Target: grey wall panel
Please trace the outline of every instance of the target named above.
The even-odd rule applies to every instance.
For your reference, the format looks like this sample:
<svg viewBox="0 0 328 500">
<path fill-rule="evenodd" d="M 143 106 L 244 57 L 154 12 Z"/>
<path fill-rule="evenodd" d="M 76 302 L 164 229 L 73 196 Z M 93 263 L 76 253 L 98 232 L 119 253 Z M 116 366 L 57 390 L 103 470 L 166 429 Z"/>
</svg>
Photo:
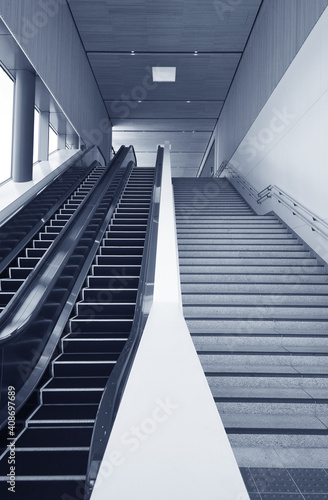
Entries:
<svg viewBox="0 0 328 500">
<path fill-rule="evenodd" d="M 134 144 L 136 151 L 147 152 L 157 150 L 157 146 L 164 143 L 165 141 L 169 141 L 173 150 L 177 152 L 198 152 L 203 153 L 210 137 L 210 132 L 200 132 L 196 133 L 188 132 L 151 132 L 134 132 L 114 131 L 113 136 L 113 142 L 114 148 L 119 146 L 119 144 Z"/>
<path fill-rule="evenodd" d="M 31 0 L 0 0 L 0 14 L 41 78 L 49 89 L 77 131 L 87 143 L 96 143 L 102 150 L 104 154 L 108 155 L 109 145 L 108 114 L 103 102 L 66 2 L 59 0 L 52 2 L 47 2 Z"/>
<path fill-rule="evenodd" d="M 181 119 L 185 118 L 192 119 L 209 119 L 216 120 L 222 107 L 223 102 L 218 100 L 216 101 L 192 101 L 188 103 L 184 100 L 180 101 L 156 101 L 151 100 L 139 102 L 137 101 L 120 101 L 114 100 L 105 102 L 111 119 L 125 119 L 129 120 L 134 118 L 145 119 L 149 118 L 154 119 Z"/>
<path fill-rule="evenodd" d="M 218 123 L 220 140 L 219 163 L 224 160 L 229 160 L 288 67 L 320 16 L 328 4 L 328 0 L 264 0 L 260 12 L 223 109 Z"/>
<path fill-rule="evenodd" d="M 113 127 L 113 133 L 120 130 L 129 131 L 183 131 L 181 130 L 190 131 L 207 131 L 212 132 L 217 120 L 213 119 L 157 119 L 128 119 L 124 120 L 120 119 L 112 119 Z"/>
<path fill-rule="evenodd" d="M 211 177 L 214 171 L 215 157 L 214 159 L 215 151 L 215 142 L 214 140 L 211 147 L 208 155 L 201 173 L 201 177 Z"/>
</svg>

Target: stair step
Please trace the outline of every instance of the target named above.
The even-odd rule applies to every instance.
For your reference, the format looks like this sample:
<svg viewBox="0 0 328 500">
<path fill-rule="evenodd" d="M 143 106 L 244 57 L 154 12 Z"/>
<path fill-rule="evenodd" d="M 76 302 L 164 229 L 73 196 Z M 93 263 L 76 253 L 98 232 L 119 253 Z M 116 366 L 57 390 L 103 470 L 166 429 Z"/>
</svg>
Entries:
<svg viewBox="0 0 328 500">
<path fill-rule="evenodd" d="M 258 320 L 251 319 L 211 319 L 213 320 L 191 319 L 187 320 L 188 328 L 192 334 L 223 334 L 228 335 L 240 333 L 254 335 L 297 335 L 302 336 L 306 335 L 310 336 L 315 335 L 327 335 L 327 321 L 305 320 L 280 320 L 274 319 L 268 320 L 259 318 Z"/>
<path fill-rule="evenodd" d="M 245 306 L 234 306 L 200 305 L 185 305 L 183 309 L 186 320 L 193 318 L 208 320 L 217 318 L 220 319 L 228 318 L 255 319 L 271 319 L 269 318 L 293 320 L 292 319 L 302 320 L 317 319 L 328 320 L 328 307 L 312 306 L 313 307 L 300 306 L 292 307 L 288 305 L 284 306 L 277 305 L 272 302 L 269 306 L 262 306 L 258 305 L 254 307 L 253 305 Z"/>
<path fill-rule="evenodd" d="M 279 335 L 270 337 L 266 336 L 261 337 L 257 336 L 253 337 L 246 334 L 233 337 L 235 336 L 230 336 L 212 335 L 208 336 L 204 335 L 192 337 L 195 347 L 198 352 L 205 351 L 236 351 L 240 350 L 249 351 L 257 350 L 265 352 L 265 350 L 271 351 L 275 350 L 279 350 L 287 352 L 324 352 L 328 353 L 328 338 L 324 337 L 314 338 L 281 336 Z"/>
<path fill-rule="evenodd" d="M 318 267 L 317 259 L 311 258 L 307 258 L 303 259 L 299 258 L 289 258 L 285 257 L 275 258 L 270 257 L 262 258 L 254 255 L 251 257 L 235 257 L 231 258 L 217 257 L 180 257 L 179 262 L 183 270 L 185 266 L 204 266 L 208 267 L 215 266 L 251 266 L 258 267 L 263 266 L 266 270 L 266 266 L 301 266 L 305 268 L 310 267 Z M 322 266 L 318 268 L 322 271 Z"/>
<path fill-rule="evenodd" d="M 228 259 L 232 260 L 236 258 L 243 259 L 270 259 L 272 258 L 277 259 L 281 258 L 290 260 L 294 263 L 294 259 L 305 259 L 310 257 L 310 251 L 294 251 L 290 248 L 288 252 L 286 250 L 272 251 L 268 248 L 266 251 L 260 250 L 228 250 L 206 249 L 202 250 L 192 249 L 184 249 L 180 247 L 179 252 L 180 262 L 188 258 L 199 259 L 201 258 L 207 261 L 207 259 Z"/>
<path fill-rule="evenodd" d="M 309 285 L 324 284 L 328 283 L 328 274 L 315 274 L 311 273 L 305 274 L 285 274 L 281 273 L 277 274 L 255 274 L 250 272 L 250 274 L 232 273 L 224 273 L 218 274 L 207 272 L 209 273 L 187 273 L 180 270 L 181 284 L 189 283 L 216 284 L 266 284 L 289 284 L 298 285 L 305 284 Z"/>
<path fill-rule="evenodd" d="M 286 415 L 263 415 L 235 414 L 220 414 L 222 421 L 227 433 L 232 432 L 245 432 L 250 431 L 265 432 L 263 431 L 271 432 L 275 431 L 296 434 L 302 432 L 317 431 L 315 430 L 327 431 L 327 426 L 323 424 L 319 418 L 314 416 Z"/>
<path fill-rule="evenodd" d="M 204 265 L 181 265 L 181 274 L 190 273 L 197 274 L 201 273 L 216 274 L 250 274 L 253 276 L 257 274 L 261 275 L 275 274 L 299 275 L 304 274 L 318 274 L 316 275 L 324 274 L 324 266 L 310 266 L 306 265 L 302 266 L 294 265 L 293 266 L 287 265 L 270 265 L 268 262 L 266 265 L 260 264 L 259 266 L 250 264 L 251 265 Z"/>
<path fill-rule="evenodd" d="M 249 291 L 247 294 L 238 293 L 215 293 L 188 293 L 184 288 L 183 300 L 183 304 L 188 307 L 197 305 L 206 306 L 215 305 L 220 306 L 224 305 L 253 306 L 273 306 L 275 307 L 279 305 L 288 306 L 306 306 L 310 305 L 315 306 L 324 306 L 328 307 L 328 295 L 310 295 L 302 294 L 296 295 L 291 293 L 285 294 L 284 286 L 281 286 L 278 293 L 265 294 L 259 291 L 258 293 Z M 237 285 L 238 289 L 241 285 Z"/>
</svg>

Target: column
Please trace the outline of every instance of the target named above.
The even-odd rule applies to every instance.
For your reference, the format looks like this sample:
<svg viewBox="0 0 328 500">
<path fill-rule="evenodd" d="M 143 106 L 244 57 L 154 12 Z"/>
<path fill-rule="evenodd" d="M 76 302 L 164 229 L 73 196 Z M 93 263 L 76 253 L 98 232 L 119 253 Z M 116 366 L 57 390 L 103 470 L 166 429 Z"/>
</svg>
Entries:
<svg viewBox="0 0 328 500">
<path fill-rule="evenodd" d="M 66 135 L 64 134 L 58 134 L 57 139 L 57 148 L 60 149 L 66 149 Z"/>
<path fill-rule="evenodd" d="M 27 70 L 17 70 L 16 77 L 14 99 L 13 136 L 12 163 L 12 177 L 15 182 L 27 182 L 33 179 L 33 146 L 34 124 L 35 85 L 35 74 Z"/>
<path fill-rule="evenodd" d="M 48 161 L 49 145 L 49 117 L 50 115 L 49 111 L 41 111 L 39 114 L 39 135 L 38 158 L 39 161 Z"/>
</svg>

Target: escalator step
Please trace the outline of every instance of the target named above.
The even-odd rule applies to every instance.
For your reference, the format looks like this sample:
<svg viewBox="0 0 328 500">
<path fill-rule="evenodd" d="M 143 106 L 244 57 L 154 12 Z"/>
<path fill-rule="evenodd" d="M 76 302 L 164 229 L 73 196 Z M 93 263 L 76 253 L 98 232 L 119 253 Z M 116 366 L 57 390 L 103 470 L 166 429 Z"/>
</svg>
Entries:
<svg viewBox="0 0 328 500">
<path fill-rule="evenodd" d="M 32 427 L 41 423 L 47 423 L 50 425 L 60 423 L 58 422 L 72 421 L 83 424 L 87 423 L 91 424 L 94 420 L 96 415 L 98 404 L 65 404 L 63 405 L 44 405 L 39 408 L 28 422 L 28 427 Z"/>
<path fill-rule="evenodd" d="M 89 446 L 91 439 L 93 429 L 92 426 L 86 427 L 78 427 L 74 428 L 61 426 L 63 427 L 39 428 L 27 428 L 20 437 L 16 445 L 20 448 L 33 447 L 39 448 L 44 447 L 84 447 Z"/>
<path fill-rule="evenodd" d="M 69 333 L 63 340 L 63 353 L 103 353 L 116 352 L 120 353 L 124 347 L 127 337 L 110 339 L 89 337 L 81 338 L 72 337 Z"/>
<path fill-rule="evenodd" d="M 82 299 L 86 301 L 96 301 L 113 303 L 114 302 L 135 302 L 137 294 L 137 289 L 115 289 L 103 288 L 105 289 L 97 288 L 84 288 L 82 292 Z"/>
<path fill-rule="evenodd" d="M 30 500 L 35 499 L 58 500 L 71 500 L 82 499 L 84 494 L 83 482 L 84 476 L 80 478 L 55 480 L 44 480 L 40 479 L 26 480 L 16 480 L 15 491 L 13 494 L 14 500 Z M 8 484 L 4 481 L 0 481 L 0 498 L 4 499 L 8 497 Z"/>
<path fill-rule="evenodd" d="M 87 464 L 88 454 L 88 450 L 66 450 L 65 453 L 58 451 L 16 451 L 15 462 L 16 471 L 18 477 L 31 476 L 47 476 L 50 478 L 53 476 L 73 476 L 77 475 L 81 476 L 85 475 Z M 8 465 L 7 460 L 0 461 L 0 476 L 5 476 L 8 472 Z"/>
<path fill-rule="evenodd" d="M 79 318 L 72 318 L 70 322 L 71 330 L 73 333 L 80 332 L 84 332 L 96 334 L 99 332 L 106 332 L 116 336 L 122 333 L 129 333 L 131 329 L 132 323 L 132 319 L 126 319 L 118 320 L 114 319 L 98 320 L 87 318 L 77 317 Z"/>
<path fill-rule="evenodd" d="M 84 316 L 102 318 L 129 318 L 133 319 L 135 308 L 135 304 L 131 303 L 119 303 L 97 302 L 90 302 L 82 301 L 76 304 L 77 316 Z"/>
<path fill-rule="evenodd" d="M 99 405 L 100 400 L 104 389 L 104 386 L 100 388 L 90 389 L 80 388 L 82 389 L 74 389 L 70 388 L 65 390 L 63 389 L 46 389 L 42 390 L 42 403 L 45 405 L 55 405 L 59 404 L 63 405 L 76 404 L 94 404 Z"/>
</svg>

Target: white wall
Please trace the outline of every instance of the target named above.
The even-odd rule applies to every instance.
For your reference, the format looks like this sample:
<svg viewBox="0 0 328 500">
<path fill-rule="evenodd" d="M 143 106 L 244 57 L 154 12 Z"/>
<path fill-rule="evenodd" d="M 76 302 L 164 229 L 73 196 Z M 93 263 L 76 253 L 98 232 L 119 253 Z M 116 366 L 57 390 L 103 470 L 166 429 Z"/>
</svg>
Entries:
<svg viewBox="0 0 328 500">
<path fill-rule="evenodd" d="M 328 4 L 328 0 L 264 0 L 257 19 L 223 108 L 218 123 L 220 138 L 219 164 L 231 157 L 284 74 L 320 16 Z"/>
<path fill-rule="evenodd" d="M 271 183 L 278 186 L 321 218 L 328 221 L 328 204 L 327 200 L 328 170 L 327 144 L 328 140 L 328 68 L 327 61 L 328 39 L 328 9 L 326 9 L 293 61 L 259 114 L 230 160 L 253 187 L 259 191 Z M 287 220 L 282 209 L 277 206 L 273 207 L 308 243 L 313 245 L 315 235 L 311 231 L 307 237 L 303 222 L 298 219 Z M 327 250 L 322 254 L 319 247 L 319 253 L 327 260 Z"/>
<path fill-rule="evenodd" d="M 80 39 L 69 10 L 66 0 L 0 0 L 0 15 L 40 77 L 48 88 L 78 133 L 84 140 L 87 146 L 94 144 L 98 146 L 108 159 L 110 138 L 110 124 L 107 112 L 93 75 Z"/>
</svg>

